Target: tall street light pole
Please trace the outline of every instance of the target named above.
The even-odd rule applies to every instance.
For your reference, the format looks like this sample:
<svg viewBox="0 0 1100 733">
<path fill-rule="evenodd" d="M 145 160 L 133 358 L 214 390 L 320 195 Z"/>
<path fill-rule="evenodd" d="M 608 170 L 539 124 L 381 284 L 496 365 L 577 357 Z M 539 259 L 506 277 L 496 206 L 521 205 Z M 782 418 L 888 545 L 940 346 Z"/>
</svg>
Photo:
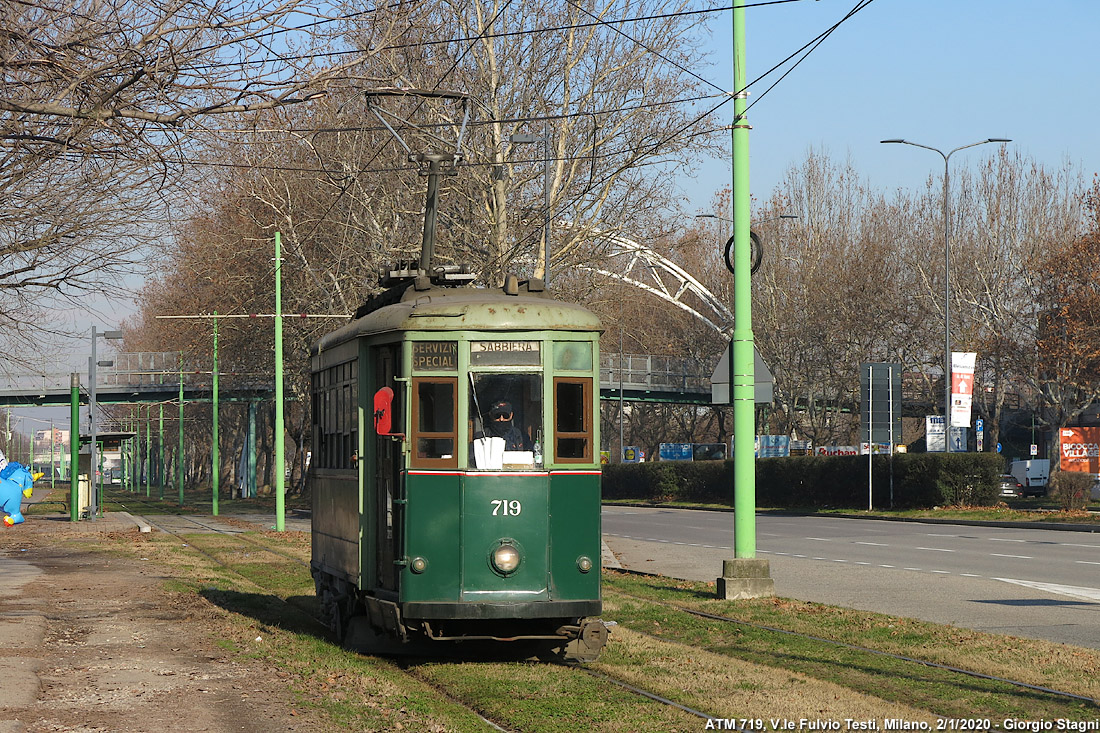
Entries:
<svg viewBox="0 0 1100 733">
<path fill-rule="evenodd" d="M 107 339 L 117 340 L 123 338 L 123 332 L 118 330 L 111 330 L 98 333 L 93 324 L 91 338 L 91 355 L 89 359 L 89 421 L 90 443 L 89 478 L 90 499 L 89 518 L 94 521 L 101 509 L 99 505 L 96 454 L 97 447 L 96 408 L 96 366 L 113 366 L 113 361 L 98 362 L 96 356 L 97 336 Z"/>
<path fill-rule="evenodd" d="M 888 139 L 879 141 L 884 144 L 904 144 L 933 151 L 940 155 L 944 161 L 942 205 L 943 209 L 945 278 L 945 312 L 944 325 L 945 329 L 944 380 L 944 422 L 945 452 L 951 452 L 951 356 L 950 333 L 950 260 L 949 215 L 949 159 L 955 152 L 979 145 L 991 143 L 1009 143 L 1011 139 L 997 138 L 989 138 L 955 148 L 946 153 L 937 148 L 901 139 Z"/>
</svg>

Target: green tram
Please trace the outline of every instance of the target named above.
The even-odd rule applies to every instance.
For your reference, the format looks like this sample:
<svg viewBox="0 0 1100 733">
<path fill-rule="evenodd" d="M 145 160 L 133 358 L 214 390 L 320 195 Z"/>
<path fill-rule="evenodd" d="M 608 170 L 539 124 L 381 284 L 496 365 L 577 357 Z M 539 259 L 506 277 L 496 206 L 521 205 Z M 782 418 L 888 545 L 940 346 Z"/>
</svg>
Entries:
<svg viewBox="0 0 1100 733">
<path fill-rule="evenodd" d="M 444 642 L 464 641 L 491 648 L 584 661 L 594 659 L 607 640 L 600 599 L 601 524 L 598 398 L 598 318 L 585 308 L 551 299 L 538 280 L 521 281 L 510 275 L 500 289 L 472 288 L 461 268 L 436 268 L 430 278 L 421 269 L 362 307 L 351 323 L 323 338 L 312 348 L 312 570 L 324 614 L 333 631 L 349 646 L 386 653 L 409 651 L 408 641 L 442 653 Z"/>
</svg>

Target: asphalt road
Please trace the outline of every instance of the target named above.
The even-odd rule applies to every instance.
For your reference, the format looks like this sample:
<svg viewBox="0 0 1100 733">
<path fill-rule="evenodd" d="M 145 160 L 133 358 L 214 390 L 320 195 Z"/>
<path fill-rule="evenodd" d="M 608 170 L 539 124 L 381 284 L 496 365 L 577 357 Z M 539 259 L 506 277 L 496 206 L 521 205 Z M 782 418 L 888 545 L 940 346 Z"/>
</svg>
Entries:
<svg viewBox="0 0 1100 733">
<path fill-rule="evenodd" d="M 1100 534 L 1068 531 L 950 525 L 837 518 L 763 515 L 757 516 L 757 556 L 769 560 L 777 595 L 994 632 L 1100 648 Z M 603 508 L 603 538 L 624 567 L 689 579 L 712 581 L 721 574 L 722 560 L 733 558 L 733 514 L 724 512 L 616 507 Z"/>
</svg>

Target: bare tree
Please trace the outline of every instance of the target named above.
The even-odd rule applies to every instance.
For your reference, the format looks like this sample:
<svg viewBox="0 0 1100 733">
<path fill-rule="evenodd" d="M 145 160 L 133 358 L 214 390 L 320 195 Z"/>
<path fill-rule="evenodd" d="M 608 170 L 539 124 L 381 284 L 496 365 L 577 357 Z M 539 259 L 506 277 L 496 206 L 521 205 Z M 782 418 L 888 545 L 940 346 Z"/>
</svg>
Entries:
<svg viewBox="0 0 1100 733">
<path fill-rule="evenodd" d="M 651 0 L 629 5 L 630 18 L 623 18 L 622 5 L 606 2 L 456 2 L 441 0 L 422 4 L 414 11 L 395 9 L 408 25 L 402 46 L 377 53 L 378 70 L 386 63 L 393 78 L 408 86 L 463 90 L 475 100 L 477 118 L 466 145 L 466 169 L 451 184 L 450 200 L 453 253 L 443 252 L 456 260 L 477 262 L 490 283 L 510 269 L 540 277 L 545 271 L 541 234 L 544 215 L 573 224 L 570 228 L 552 230 L 552 270 L 564 271 L 574 262 L 591 259 L 594 231 L 630 227 L 635 236 L 647 219 L 674 202 L 670 173 L 690 162 L 707 141 L 692 124 L 697 114 L 686 101 L 699 95 L 700 82 L 687 71 L 702 58 L 693 39 L 698 27 L 694 16 L 676 13 L 685 3 Z M 409 46 L 417 44 L 423 60 L 410 64 Z M 520 144 L 513 137 L 518 133 L 541 141 L 537 144 Z M 439 28 L 447 28 L 456 41 L 442 44 Z M 362 23 L 377 23 L 373 16 Z"/>
<path fill-rule="evenodd" d="M 764 221 L 785 213 L 799 217 L 773 226 L 761 269 L 753 278 L 754 331 L 758 348 L 775 375 L 777 431 L 819 443 L 850 442 L 857 440 L 860 363 L 871 361 L 900 361 L 910 369 L 923 363 L 924 352 L 911 350 L 914 328 L 919 326 L 903 285 L 912 274 L 894 243 L 894 232 L 904 224 L 904 212 L 867 187 L 850 163 L 837 165 L 824 154 L 811 151 L 801 166 L 793 167 L 759 216 Z"/>
<path fill-rule="evenodd" d="M 1042 265 L 1051 255 L 1078 239 L 1084 220 L 1084 191 L 1080 174 L 1067 165 L 1053 172 L 1020 154 L 1004 149 L 984 162 L 974 177 L 965 171 L 958 178 L 954 198 L 952 291 L 954 296 L 953 338 L 959 349 L 978 352 L 980 385 L 976 392 L 977 407 L 988 420 L 991 446 L 996 445 L 1009 394 L 1035 396 L 1045 390 L 1037 361 L 1041 357 L 1037 344 L 1043 339 L 1041 310 L 1045 293 L 1050 293 L 1050 267 Z"/>
<path fill-rule="evenodd" d="M 0 188 L 4 203 L 0 207 L 0 329 L 9 330 L 36 323 L 25 314 L 53 297 L 73 298 L 141 267 L 141 254 L 167 234 L 168 200 L 195 150 L 190 136 L 211 114 L 246 113 L 300 102 L 322 92 L 325 79 L 344 68 L 327 63 L 319 73 L 313 35 L 294 32 L 303 21 L 323 22 L 303 0 L 171 0 L 45 0 L 5 3 L 0 11 Z"/>
<path fill-rule="evenodd" d="M 1087 233 L 1065 243 L 1053 246 L 1043 257 L 1037 268 L 1039 320 L 1036 373 L 1044 418 L 1053 433 L 1053 457 L 1060 455 L 1060 429 L 1075 420 L 1100 399 L 1100 277 L 1095 266 L 1100 259 L 1100 184 L 1094 182 L 1087 198 L 1089 220 Z"/>
</svg>

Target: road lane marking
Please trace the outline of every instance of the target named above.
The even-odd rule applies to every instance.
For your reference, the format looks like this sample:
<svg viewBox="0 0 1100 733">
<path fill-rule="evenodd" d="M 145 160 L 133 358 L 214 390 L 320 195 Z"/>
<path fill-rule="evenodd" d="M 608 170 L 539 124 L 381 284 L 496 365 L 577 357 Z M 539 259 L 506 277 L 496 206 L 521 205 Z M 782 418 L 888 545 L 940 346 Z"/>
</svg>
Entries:
<svg viewBox="0 0 1100 733">
<path fill-rule="evenodd" d="M 803 539 L 817 541 L 823 541 L 827 542 L 832 540 L 827 538 L 811 537 L 807 537 Z"/>
<path fill-rule="evenodd" d="M 938 548 L 922 547 L 917 547 L 914 549 L 921 550 L 929 551 L 948 552 L 955 552 L 955 550 L 951 549 Z"/>
<path fill-rule="evenodd" d="M 858 541 L 853 544 L 862 545 L 875 546 L 888 547 L 888 544 L 872 542 L 862 541 Z"/>
<path fill-rule="evenodd" d="M 1053 584 L 1007 578 L 993 578 L 996 580 L 1054 594 L 1062 595 L 1092 601 L 1100 601 L 1100 589 L 1096 588 Z"/>
<path fill-rule="evenodd" d="M 995 538 L 989 538 L 988 537 L 989 541 L 1002 542 L 1010 542 L 1023 543 L 1028 540 L 1022 539 L 1017 539 Z"/>
<path fill-rule="evenodd" d="M 1015 559 L 1035 559 L 1030 556 L 1025 556 L 1005 554 L 995 553 L 991 553 L 991 556 L 1008 558 Z"/>
<path fill-rule="evenodd" d="M 1074 561 L 1079 564 L 1100 565 L 1100 562 L 1086 561 Z"/>
<path fill-rule="evenodd" d="M 939 570 L 932 570 L 929 572 L 933 573 L 938 574 L 953 574 L 949 571 Z"/>
</svg>

